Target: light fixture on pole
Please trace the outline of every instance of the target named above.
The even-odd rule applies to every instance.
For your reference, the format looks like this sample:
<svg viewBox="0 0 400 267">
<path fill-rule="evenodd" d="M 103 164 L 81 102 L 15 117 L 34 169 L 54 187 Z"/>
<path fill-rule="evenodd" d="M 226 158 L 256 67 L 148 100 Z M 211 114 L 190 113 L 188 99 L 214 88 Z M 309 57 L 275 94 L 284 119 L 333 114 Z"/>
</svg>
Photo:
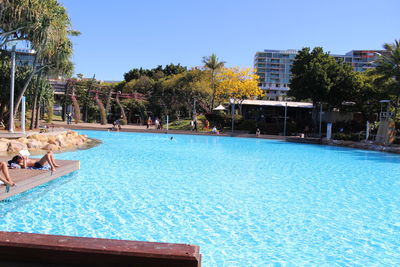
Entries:
<svg viewBox="0 0 400 267">
<path fill-rule="evenodd" d="M 319 137 L 322 138 L 322 102 L 320 102 L 319 122 Z"/>
<path fill-rule="evenodd" d="M 25 111 L 26 101 L 26 97 L 24 96 L 22 97 L 21 108 L 21 131 L 24 135 L 26 133 L 25 128 Z"/>
<path fill-rule="evenodd" d="M 232 123 L 231 130 L 233 136 L 234 130 L 234 120 L 235 104 L 235 100 L 234 98 L 230 98 L 231 109 Z"/>
<path fill-rule="evenodd" d="M 15 71 L 15 63 L 16 51 L 16 47 L 17 41 L 12 41 L 14 42 L 9 42 L 10 45 L 12 45 L 11 58 L 11 64 L 10 83 L 10 94 L 9 113 L 9 118 L 8 131 L 11 133 L 15 132 L 14 131 L 14 91 Z"/>
<path fill-rule="evenodd" d="M 285 104 L 284 120 L 284 137 L 286 137 L 286 131 L 287 117 L 287 101 Z"/>
</svg>

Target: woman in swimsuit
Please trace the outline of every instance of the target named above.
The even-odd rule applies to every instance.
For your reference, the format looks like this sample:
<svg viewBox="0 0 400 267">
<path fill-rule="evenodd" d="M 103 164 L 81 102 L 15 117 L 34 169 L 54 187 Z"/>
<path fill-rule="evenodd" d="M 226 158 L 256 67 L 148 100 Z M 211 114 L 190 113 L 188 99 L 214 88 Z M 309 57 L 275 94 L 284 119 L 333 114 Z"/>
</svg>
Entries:
<svg viewBox="0 0 400 267">
<path fill-rule="evenodd" d="M 53 171 L 57 170 L 55 168 L 60 166 L 55 163 L 53 152 L 49 151 L 48 153 L 43 156 L 40 160 L 33 159 L 29 159 L 29 158 L 25 156 L 25 157 L 19 155 L 15 156 L 8 162 L 11 167 L 12 164 L 16 164 L 20 166 L 22 168 L 32 167 L 37 168 L 43 168 L 43 167 L 46 163 L 47 162 L 50 166 L 51 170 Z"/>
<path fill-rule="evenodd" d="M 0 181 L 6 185 L 7 186 L 14 186 L 16 185 L 15 182 L 13 182 L 9 175 L 8 167 L 6 162 L 0 162 L 0 169 L 4 176 L 4 179 L 1 175 L 0 177 Z"/>
</svg>

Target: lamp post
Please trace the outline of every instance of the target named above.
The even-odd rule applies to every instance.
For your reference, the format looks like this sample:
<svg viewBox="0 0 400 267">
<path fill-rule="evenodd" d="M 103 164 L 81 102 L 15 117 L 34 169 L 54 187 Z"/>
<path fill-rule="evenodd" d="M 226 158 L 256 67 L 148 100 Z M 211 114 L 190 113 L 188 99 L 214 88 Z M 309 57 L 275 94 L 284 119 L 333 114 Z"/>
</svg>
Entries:
<svg viewBox="0 0 400 267">
<path fill-rule="evenodd" d="M 21 131 L 24 135 L 26 133 L 25 128 L 25 110 L 26 102 L 26 98 L 27 97 L 23 96 L 21 104 Z"/>
<path fill-rule="evenodd" d="M 234 132 L 234 120 L 235 104 L 235 100 L 234 98 L 230 98 L 231 109 L 231 113 L 232 119 L 231 132 L 232 136 Z"/>
<path fill-rule="evenodd" d="M 287 101 L 285 104 L 284 120 L 284 137 L 286 137 L 286 130 L 287 116 Z"/>
<path fill-rule="evenodd" d="M 319 122 L 319 137 L 322 138 L 322 102 L 320 102 Z"/>
<path fill-rule="evenodd" d="M 14 89 L 15 71 L 15 67 L 16 47 L 16 42 L 12 42 L 11 61 L 11 65 L 10 84 L 10 95 L 9 114 L 9 127 L 8 131 L 11 133 L 15 132 L 14 131 Z"/>
</svg>

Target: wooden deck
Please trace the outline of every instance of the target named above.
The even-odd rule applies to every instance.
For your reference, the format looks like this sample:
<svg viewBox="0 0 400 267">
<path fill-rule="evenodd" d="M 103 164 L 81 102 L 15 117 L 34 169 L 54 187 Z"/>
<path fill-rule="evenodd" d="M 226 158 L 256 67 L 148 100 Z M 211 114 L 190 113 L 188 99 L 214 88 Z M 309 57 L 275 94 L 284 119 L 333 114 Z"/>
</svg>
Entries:
<svg viewBox="0 0 400 267">
<path fill-rule="evenodd" d="M 6 186 L 0 184 L 0 200 L 5 199 L 43 184 L 79 169 L 79 160 L 57 160 L 56 158 L 56 163 L 61 166 L 54 172 L 47 170 L 21 169 L 9 169 L 11 179 L 18 185 L 14 187 L 10 187 L 9 192 L 6 192 Z M 10 157 L 0 157 L 0 161 L 6 161 L 10 159 Z"/>
</svg>

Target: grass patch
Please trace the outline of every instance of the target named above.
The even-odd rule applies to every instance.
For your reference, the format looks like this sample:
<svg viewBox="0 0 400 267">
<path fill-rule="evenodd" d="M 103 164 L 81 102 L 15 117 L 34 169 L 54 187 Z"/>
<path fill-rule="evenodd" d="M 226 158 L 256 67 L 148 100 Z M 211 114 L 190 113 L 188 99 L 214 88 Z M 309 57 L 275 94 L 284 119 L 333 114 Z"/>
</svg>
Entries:
<svg viewBox="0 0 400 267">
<path fill-rule="evenodd" d="M 169 129 L 171 130 L 190 131 L 191 131 L 191 127 L 190 125 L 191 119 L 182 119 L 180 120 L 176 120 L 172 122 L 169 123 Z M 198 131 L 211 131 L 208 129 L 204 129 L 203 121 L 199 120 L 197 125 Z"/>
</svg>

